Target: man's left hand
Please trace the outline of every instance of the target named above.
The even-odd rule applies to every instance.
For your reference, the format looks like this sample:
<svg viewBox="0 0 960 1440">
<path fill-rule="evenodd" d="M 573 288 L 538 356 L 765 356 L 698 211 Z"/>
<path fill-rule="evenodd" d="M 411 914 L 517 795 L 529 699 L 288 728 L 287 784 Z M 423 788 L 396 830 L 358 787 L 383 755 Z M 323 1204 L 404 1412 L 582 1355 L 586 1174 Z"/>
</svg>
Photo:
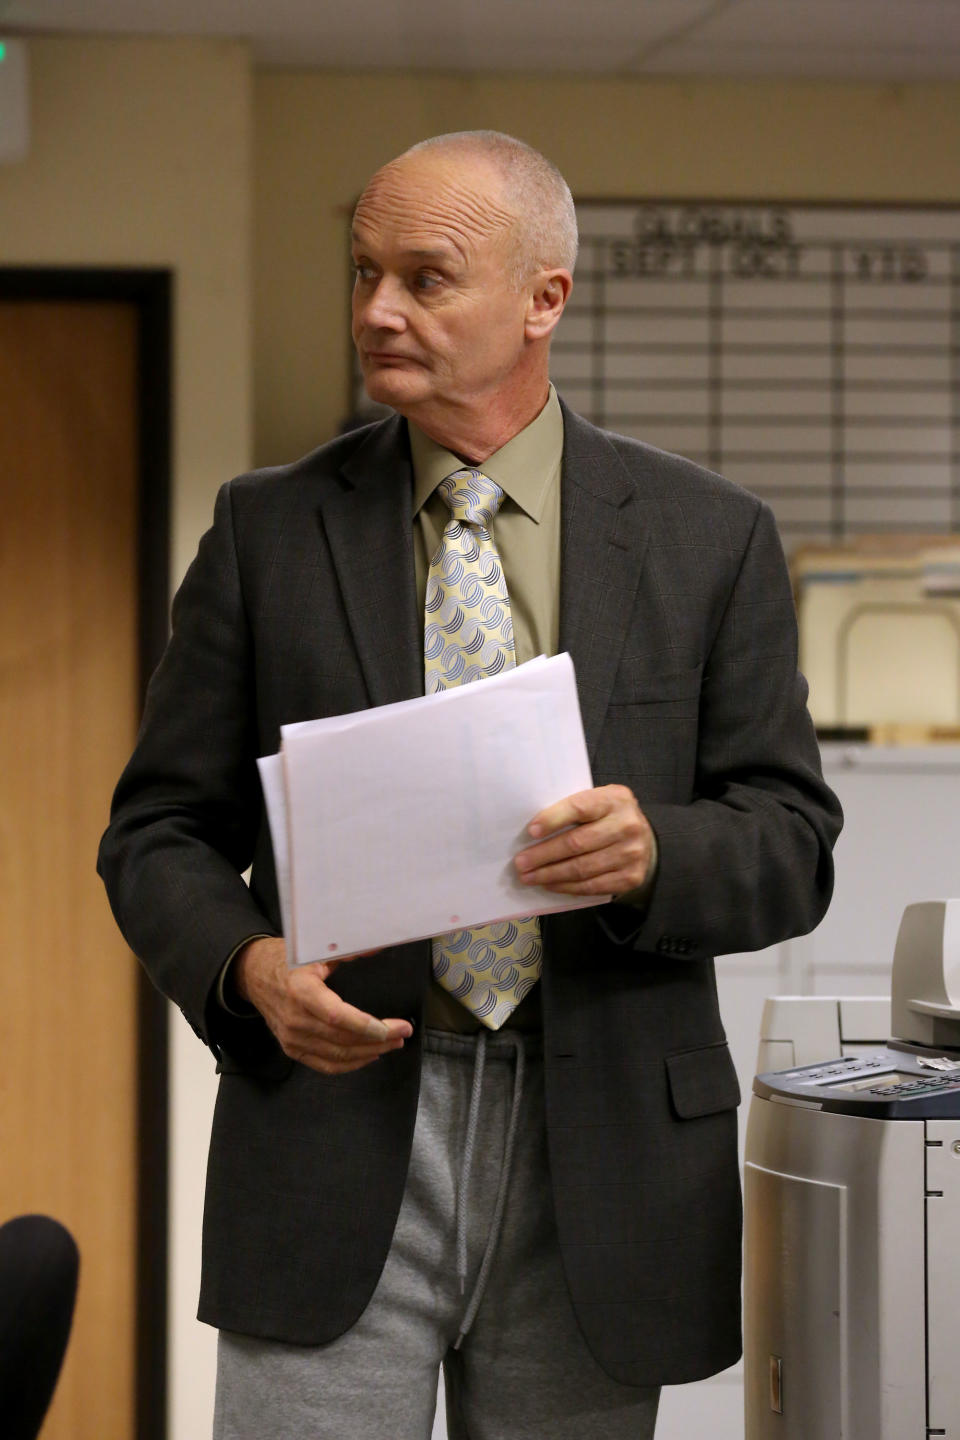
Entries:
<svg viewBox="0 0 960 1440">
<path fill-rule="evenodd" d="M 572 895 L 619 895 L 639 887 L 646 880 L 654 851 L 654 834 L 631 789 L 620 785 L 608 785 L 574 794 L 539 812 L 528 826 L 529 835 L 538 842 L 517 855 L 515 862 L 521 882 Z"/>
</svg>

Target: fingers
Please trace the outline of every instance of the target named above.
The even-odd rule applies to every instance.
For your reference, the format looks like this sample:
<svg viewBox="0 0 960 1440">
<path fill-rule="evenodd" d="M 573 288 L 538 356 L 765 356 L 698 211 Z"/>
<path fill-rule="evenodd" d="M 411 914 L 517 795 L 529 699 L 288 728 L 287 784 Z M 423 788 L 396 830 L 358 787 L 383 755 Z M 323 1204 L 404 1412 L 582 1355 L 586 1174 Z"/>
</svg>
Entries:
<svg viewBox="0 0 960 1440">
<path fill-rule="evenodd" d="M 244 994 L 258 1008 L 286 1055 L 325 1074 L 339 1074 L 358 1069 L 401 1047 L 413 1032 L 410 1022 L 399 1019 L 382 1020 L 349 1004 L 326 983 L 345 958 L 289 969 L 282 940 L 252 941 L 236 959 L 242 966 Z"/>
<path fill-rule="evenodd" d="M 300 1063 L 321 1073 L 328 1075 L 345 1074 L 372 1064 L 391 1052 L 403 1048 L 404 1040 L 399 1036 L 384 1044 L 363 1044 L 349 1039 L 341 1041 L 334 1037 L 320 1037 L 314 1033 L 306 1036 L 300 1044 L 291 1036 L 284 1051 Z"/>
<path fill-rule="evenodd" d="M 322 963 L 305 967 L 291 975 L 290 989 L 295 1003 L 284 1017 L 278 1037 L 287 1055 L 325 1074 L 347 1073 L 371 1063 L 394 1050 L 400 1049 L 413 1032 L 410 1022 L 397 1018 L 381 1020 L 348 1003 L 325 983 L 333 965 Z"/>
<path fill-rule="evenodd" d="M 528 827 L 529 833 L 535 840 L 568 826 L 580 824 L 599 818 L 610 809 L 610 799 L 605 797 L 606 790 L 621 789 L 625 791 L 626 787 L 601 787 L 576 793 L 544 809 L 533 818 Z"/>
<path fill-rule="evenodd" d="M 554 836 L 524 850 L 517 857 L 517 865 L 521 872 L 527 872 L 578 857 L 588 860 L 594 853 L 616 845 L 621 841 L 622 823 L 618 812 L 608 812 L 600 818 L 575 825 Z"/>
<path fill-rule="evenodd" d="M 339 1033 L 359 1043 L 370 1042 L 382 1043 L 391 1037 L 387 1023 L 351 1005 L 327 985 L 326 981 L 340 962 L 321 962 L 289 972 L 287 988 L 297 1007 L 320 1023 L 318 1028 Z"/>
<path fill-rule="evenodd" d="M 277 1036 L 286 1054 L 297 1061 L 324 1074 L 347 1073 L 376 1061 L 395 1050 L 401 1049 L 413 1030 L 409 1022 L 398 1019 L 374 1022 L 383 1032 L 382 1038 L 373 1041 L 354 1031 L 317 1022 L 307 1023 L 295 1021 L 280 1025 Z"/>
<path fill-rule="evenodd" d="M 646 877 L 652 853 L 652 831 L 632 792 L 625 786 L 605 786 L 573 795 L 540 812 L 529 825 L 530 835 L 546 837 L 516 856 L 517 873 L 523 883 L 573 895 L 617 895 L 640 886 Z"/>
</svg>

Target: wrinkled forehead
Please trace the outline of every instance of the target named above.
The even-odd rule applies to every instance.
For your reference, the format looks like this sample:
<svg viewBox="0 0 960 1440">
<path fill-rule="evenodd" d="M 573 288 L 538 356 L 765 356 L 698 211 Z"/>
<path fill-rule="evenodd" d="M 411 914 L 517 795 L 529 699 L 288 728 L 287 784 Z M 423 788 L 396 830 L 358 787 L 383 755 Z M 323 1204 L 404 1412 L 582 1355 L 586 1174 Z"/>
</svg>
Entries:
<svg viewBox="0 0 960 1440">
<path fill-rule="evenodd" d="M 420 253 L 450 249 L 466 261 L 484 249 L 509 239 L 517 218 L 503 197 L 503 183 L 493 166 L 474 156 L 417 154 L 392 162 L 374 175 L 359 200 L 353 218 L 354 243 L 390 248 L 403 252 Z"/>
</svg>

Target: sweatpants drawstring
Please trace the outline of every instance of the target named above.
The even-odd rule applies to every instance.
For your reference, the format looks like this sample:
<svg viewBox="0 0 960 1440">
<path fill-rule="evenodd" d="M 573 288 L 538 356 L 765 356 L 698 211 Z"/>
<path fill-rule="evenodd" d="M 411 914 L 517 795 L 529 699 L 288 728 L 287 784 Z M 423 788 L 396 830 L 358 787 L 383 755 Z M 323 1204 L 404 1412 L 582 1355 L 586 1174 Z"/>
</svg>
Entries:
<svg viewBox="0 0 960 1440">
<path fill-rule="evenodd" d="M 497 1196 L 489 1233 L 477 1279 L 461 1322 L 459 1334 L 453 1348 L 458 1350 L 472 1326 L 481 1303 L 495 1255 L 501 1229 L 512 1166 L 514 1146 L 523 1091 L 525 1053 L 521 1031 L 508 1030 L 499 1033 L 513 1044 L 515 1052 L 515 1068 L 513 1094 Z M 486 1051 L 486 1031 L 481 1031 L 478 1037 L 469 1114 L 458 1193 L 457 1216 L 457 1268 L 462 1294 L 465 1290 L 467 1265 L 466 1203 L 474 1152 Z"/>
<path fill-rule="evenodd" d="M 467 1204 L 478 1120 L 486 1053 L 486 1030 L 481 1030 L 477 1036 L 470 1103 L 457 1197 L 457 1222 L 456 1241 L 457 1273 L 461 1294 L 465 1293 L 467 1273 Z"/>
</svg>

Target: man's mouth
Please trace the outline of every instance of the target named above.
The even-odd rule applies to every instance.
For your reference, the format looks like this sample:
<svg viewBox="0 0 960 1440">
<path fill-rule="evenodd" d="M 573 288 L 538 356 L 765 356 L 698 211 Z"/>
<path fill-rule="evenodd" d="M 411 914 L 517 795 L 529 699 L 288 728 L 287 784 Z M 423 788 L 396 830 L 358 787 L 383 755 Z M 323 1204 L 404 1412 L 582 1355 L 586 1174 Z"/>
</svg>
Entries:
<svg viewBox="0 0 960 1440">
<path fill-rule="evenodd" d="M 394 352 L 384 351 L 365 350 L 362 355 L 366 361 L 379 364 L 399 364 L 408 363 L 412 364 L 419 363 L 414 357 Z"/>
</svg>

